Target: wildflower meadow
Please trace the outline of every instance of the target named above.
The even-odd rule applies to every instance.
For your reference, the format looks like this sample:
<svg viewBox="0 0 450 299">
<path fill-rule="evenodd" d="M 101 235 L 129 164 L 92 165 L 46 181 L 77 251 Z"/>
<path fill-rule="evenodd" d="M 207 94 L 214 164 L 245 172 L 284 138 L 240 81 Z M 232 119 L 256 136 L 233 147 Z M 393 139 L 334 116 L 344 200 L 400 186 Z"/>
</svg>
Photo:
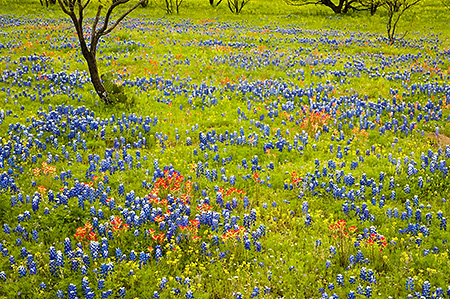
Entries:
<svg viewBox="0 0 450 299">
<path fill-rule="evenodd" d="M 214 8 L 206 1 L 186 0 L 178 15 L 169 16 L 155 4 L 139 7 L 99 42 L 96 59 L 102 78 L 115 103 L 106 106 L 95 93 L 71 20 L 56 6 L 42 7 L 38 0 L 0 1 L 0 298 L 394 298 L 450 298 L 449 224 L 450 208 L 450 49 L 449 10 L 433 0 L 410 12 L 401 20 L 398 39 L 392 46 L 385 35 L 386 19 L 382 12 L 371 17 L 367 12 L 338 15 L 316 6 L 292 7 L 281 1 L 250 0 L 239 15 L 231 14 L 225 4 Z"/>
</svg>

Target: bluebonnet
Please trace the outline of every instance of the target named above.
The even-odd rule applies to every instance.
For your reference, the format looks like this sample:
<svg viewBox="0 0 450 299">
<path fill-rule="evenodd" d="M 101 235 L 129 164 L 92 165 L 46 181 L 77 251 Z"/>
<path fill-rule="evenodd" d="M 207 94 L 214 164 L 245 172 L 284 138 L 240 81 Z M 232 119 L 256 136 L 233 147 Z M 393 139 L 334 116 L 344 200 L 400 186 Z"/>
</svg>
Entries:
<svg viewBox="0 0 450 299">
<path fill-rule="evenodd" d="M 365 267 L 362 267 L 360 271 L 360 278 L 364 280 L 368 280 L 368 278 L 367 271 Z"/>
<path fill-rule="evenodd" d="M 70 299 L 74 299 L 78 297 L 77 292 L 77 290 L 76 285 L 72 284 L 69 284 L 68 288 L 69 298 Z"/>
<path fill-rule="evenodd" d="M 259 289 L 258 287 L 254 287 L 254 288 L 251 294 L 251 298 L 257 297 L 259 294 Z"/>
<path fill-rule="evenodd" d="M 431 283 L 430 285 L 429 281 L 425 281 L 422 286 L 422 296 L 426 297 L 424 298 L 429 298 L 431 294 Z"/>
<path fill-rule="evenodd" d="M 64 243 L 64 254 L 66 255 L 70 254 L 68 253 L 72 251 L 72 249 L 71 240 L 69 238 L 65 238 Z"/>
<path fill-rule="evenodd" d="M 343 287 L 344 285 L 344 276 L 342 274 L 338 274 L 336 280 L 337 278 L 337 282 L 339 286 Z"/>
<path fill-rule="evenodd" d="M 25 267 L 23 266 L 19 266 L 18 270 L 19 274 L 19 278 L 27 276 L 27 271 Z"/>
<path fill-rule="evenodd" d="M 444 217 L 441 218 L 440 226 L 440 230 L 445 230 L 443 231 L 447 230 L 447 219 Z"/>
<path fill-rule="evenodd" d="M 122 288 L 119 288 L 118 294 L 120 298 L 124 298 L 126 294 L 126 291 L 124 287 L 120 287 Z"/>
<path fill-rule="evenodd" d="M 99 279 L 97 285 L 97 289 L 100 290 L 105 288 L 105 280 L 103 279 Z"/>
<path fill-rule="evenodd" d="M 189 289 L 188 289 L 185 295 L 186 299 L 190 299 L 194 298 L 193 292 Z"/>
<path fill-rule="evenodd" d="M 351 299 L 355 299 L 356 297 L 355 292 L 351 290 L 350 290 L 348 294 L 348 297 L 346 298 Z"/>
<path fill-rule="evenodd" d="M 332 244 L 329 249 L 330 254 L 335 255 L 336 255 L 336 249 Z"/>
<path fill-rule="evenodd" d="M 308 203 L 307 201 L 303 201 L 302 208 L 302 212 L 306 214 L 307 213 L 309 208 Z"/>
<path fill-rule="evenodd" d="M 306 226 L 310 226 L 312 224 L 311 221 L 312 223 L 312 218 L 310 214 L 308 214 L 310 213 L 306 214 L 305 219 L 305 224 Z"/>
</svg>

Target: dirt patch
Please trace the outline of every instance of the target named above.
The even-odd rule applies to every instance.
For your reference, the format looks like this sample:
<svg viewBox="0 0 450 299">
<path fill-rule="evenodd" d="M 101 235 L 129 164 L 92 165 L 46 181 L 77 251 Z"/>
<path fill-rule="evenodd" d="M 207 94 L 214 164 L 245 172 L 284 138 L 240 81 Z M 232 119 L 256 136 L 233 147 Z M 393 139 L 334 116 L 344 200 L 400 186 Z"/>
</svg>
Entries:
<svg viewBox="0 0 450 299">
<path fill-rule="evenodd" d="M 431 141 L 433 145 L 439 148 L 444 148 L 448 145 L 450 145 L 450 137 L 443 134 L 439 134 L 437 135 L 433 133 L 428 133 L 424 136 Z"/>
</svg>

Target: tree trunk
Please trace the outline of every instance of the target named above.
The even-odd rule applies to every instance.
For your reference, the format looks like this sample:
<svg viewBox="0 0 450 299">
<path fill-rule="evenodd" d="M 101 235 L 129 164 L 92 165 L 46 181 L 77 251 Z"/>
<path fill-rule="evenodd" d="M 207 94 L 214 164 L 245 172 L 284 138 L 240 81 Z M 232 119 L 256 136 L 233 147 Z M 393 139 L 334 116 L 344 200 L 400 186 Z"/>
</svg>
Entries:
<svg viewBox="0 0 450 299">
<path fill-rule="evenodd" d="M 94 55 L 89 52 L 87 53 L 82 53 L 85 58 L 87 62 L 92 84 L 93 84 L 94 88 L 96 91 L 101 100 L 103 100 L 106 104 L 110 104 L 112 103 L 108 93 L 105 88 L 103 84 L 99 75 L 96 59 Z"/>
<path fill-rule="evenodd" d="M 349 5 L 348 1 L 342 0 L 341 0 L 339 4 L 340 8 L 342 13 L 345 14 L 348 12 L 349 6 Z"/>
<path fill-rule="evenodd" d="M 331 7 L 334 13 L 336 14 L 340 14 L 341 12 L 341 7 L 337 6 L 333 6 Z"/>
<path fill-rule="evenodd" d="M 375 14 L 378 7 L 374 4 L 372 3 L 370 7 L 370 14 L 373 16 Z"/>
<path fill-rule="evenodd" d="M 321 0 L 321 3 L 326 6 L 332 9 L 334 13 L 339 14 L 341 13 L 341 9 L 343 4 L 343 0 L 340 0 L 340 1 L 339 5 L 335 5 L 331 0 Z"/>
</svg>

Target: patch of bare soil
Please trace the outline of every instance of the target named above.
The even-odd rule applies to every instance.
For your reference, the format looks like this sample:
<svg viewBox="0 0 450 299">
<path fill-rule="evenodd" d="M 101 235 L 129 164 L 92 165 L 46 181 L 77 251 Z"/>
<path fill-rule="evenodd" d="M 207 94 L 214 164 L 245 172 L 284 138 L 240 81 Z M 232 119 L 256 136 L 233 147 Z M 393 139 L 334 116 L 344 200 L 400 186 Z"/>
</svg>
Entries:
<svg viewBox="0 0 450 299">
<path fill-rule="evenodd" d="M 439 134 L 437 135 L 433 133 L 429 133 L 425 135 L 427 138 L 432 140 L 433 145 L 439 148 L 444 148 L 448 145 L 450 145 L 450 137 L 443 134 Z"/>
</svg>

